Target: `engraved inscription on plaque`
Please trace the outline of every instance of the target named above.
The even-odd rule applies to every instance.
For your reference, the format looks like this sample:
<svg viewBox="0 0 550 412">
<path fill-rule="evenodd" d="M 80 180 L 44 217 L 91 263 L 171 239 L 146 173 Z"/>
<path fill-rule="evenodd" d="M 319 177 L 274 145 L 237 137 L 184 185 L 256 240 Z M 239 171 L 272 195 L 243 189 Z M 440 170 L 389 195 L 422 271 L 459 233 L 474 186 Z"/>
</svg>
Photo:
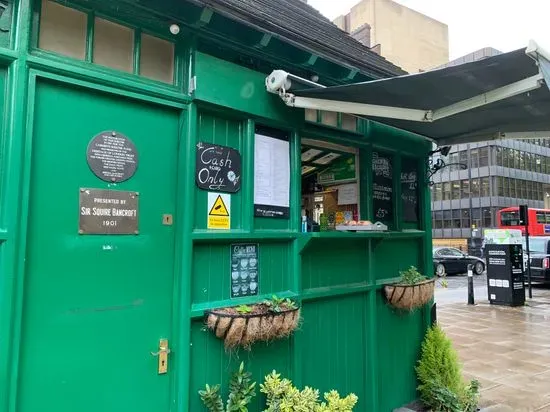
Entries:
<svg viewBox="0 0 550 412">
<path fill-rule="evenodd" d="M 111 235 L 138 234 L 138 192 L 83 188 L 81 188 L 79 198 L 79 234 L 107 234 Z"/>
<path fill-rule="evenodd" d="M 135 145 L 127 136 L 115 131 L 105 131 L 95 136 L 88 145 L 87 152 L 87 160 L 90 168 L 97 177 L 105 181 L 114 182 L 121 182 L 129 179 L 135 174 L 138 162 L 138 157 Z"/>
</svg>

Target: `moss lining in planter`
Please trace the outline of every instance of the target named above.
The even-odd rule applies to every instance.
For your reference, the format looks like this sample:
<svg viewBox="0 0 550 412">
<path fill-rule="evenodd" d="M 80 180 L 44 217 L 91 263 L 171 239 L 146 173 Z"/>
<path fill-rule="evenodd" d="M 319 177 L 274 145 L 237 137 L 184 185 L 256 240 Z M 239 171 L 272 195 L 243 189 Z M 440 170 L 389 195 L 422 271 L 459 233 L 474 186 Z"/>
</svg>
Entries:
<svg viewBox="0 0 550 412">
<path fill-rule="evenodd" d="M 275 312 L 270 309 L 268 305 L 262 303 L 251 306 L 251 313 L 239 313 L 236 307 L 230 307 L 205 311 L 205 320 L 207 328 L 214 332 L 219 339 L 223 339 L 226 349 L 231 349 L 241 346 L 249 350 L 252 344 L 259 341 L 269 341 L 286 337 L 290 335 L 298 326 L 300 318 L 300 308 L 294 308 L 286 309 L 283 304 L 280 312 Z"/>
<path fill-rule="evenodd" d="M 427 303 L 434 297 L 434 287 L 435 279 L 429 279 L 424 281 L 413 284 L 406 284 L 398 283 L 384 286 L 385 295 L 389 304 L 394 307 L 399 309 L 410 310 L 424 306 Z"/>
</svg>

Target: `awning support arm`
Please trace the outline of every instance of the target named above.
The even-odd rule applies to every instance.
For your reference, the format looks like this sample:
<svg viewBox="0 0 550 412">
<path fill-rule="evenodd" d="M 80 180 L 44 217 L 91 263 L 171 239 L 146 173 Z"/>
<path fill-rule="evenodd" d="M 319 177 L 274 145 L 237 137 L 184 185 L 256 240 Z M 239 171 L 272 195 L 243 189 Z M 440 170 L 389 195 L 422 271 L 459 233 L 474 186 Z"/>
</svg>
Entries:
<svg viewBox="0 0 550 412">
<path fill-rule="evenodd" d="M 433 116 L 432 121 L 436 121 L 440 119 L 444 118 L 482 106 L 502 100 L 540 88 L 544 79 L 542 73 L 537 73 L 539 74 L 530 77 L 470 98 L 442 108 L 433 111 Z"/>
<path fill-rule="evenodd" d="M 431 121 L 431 111 L 387 106 L 365 104 L 341 101 L 301 97 L 288 93 L 281 93 L 281 98 L 288 106 L 292 107 L 326 111 L 339 112 L 360 115 L 399 119 L 412 121 L 427 122 Z"/>
</svg>

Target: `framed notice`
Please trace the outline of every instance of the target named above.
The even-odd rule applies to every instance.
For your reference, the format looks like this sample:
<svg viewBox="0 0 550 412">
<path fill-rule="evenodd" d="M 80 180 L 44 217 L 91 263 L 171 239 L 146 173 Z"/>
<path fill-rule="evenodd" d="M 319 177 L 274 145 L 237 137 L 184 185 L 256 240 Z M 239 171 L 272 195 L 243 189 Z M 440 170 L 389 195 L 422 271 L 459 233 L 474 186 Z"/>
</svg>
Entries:
<svg viewBox="0 0 550 412">
<path fill-rule="evenodd" d="M 290 146 L 288 141 L 259 134 L 255 134 L 254 178 L 254 215 L 258 217 L 281 218 L 288 219 L 290 212 Z"/>
<path fill-rule="evenodd" d="M 373 196 L 373 208 L 374 220 L 385 221 L 389 221 L 393 220 L 393 175 L 392 158 L 388 155 L 377 152 L 373 152 L 372 164 Z"/>
<path fill-rule="evenodd" d="M 255 296 L 259 294 L 259 244 L 231 244 L 231 298 L 235 298 L 247 296 Z"/>
<path fill-rule="evenodd" d="M 418 177 L 418 168 L 415 160 L 403 158 L 402 163 L 402 167 L 400 179 L 401 193 L 401 199 L 403 214 L 403 221 L 409 223 L 414 223 L 418 222 Z"/>
</svg>

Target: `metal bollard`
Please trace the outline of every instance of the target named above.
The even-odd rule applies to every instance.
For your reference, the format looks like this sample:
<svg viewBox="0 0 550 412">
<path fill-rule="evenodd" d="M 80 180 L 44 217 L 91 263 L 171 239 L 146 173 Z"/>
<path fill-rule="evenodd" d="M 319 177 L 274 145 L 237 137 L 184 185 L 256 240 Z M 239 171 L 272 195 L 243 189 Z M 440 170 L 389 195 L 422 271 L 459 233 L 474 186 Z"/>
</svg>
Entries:
<svg viewBox="0 0 550 412">
<path fill-rule="evenodd" d="M 467 271 L 468 277 L 468 305 L 474 305 L 474 293 L 473 272 L 473 265 L 469 263 L 468 268 L 468 273 Z"/>
</svg>

